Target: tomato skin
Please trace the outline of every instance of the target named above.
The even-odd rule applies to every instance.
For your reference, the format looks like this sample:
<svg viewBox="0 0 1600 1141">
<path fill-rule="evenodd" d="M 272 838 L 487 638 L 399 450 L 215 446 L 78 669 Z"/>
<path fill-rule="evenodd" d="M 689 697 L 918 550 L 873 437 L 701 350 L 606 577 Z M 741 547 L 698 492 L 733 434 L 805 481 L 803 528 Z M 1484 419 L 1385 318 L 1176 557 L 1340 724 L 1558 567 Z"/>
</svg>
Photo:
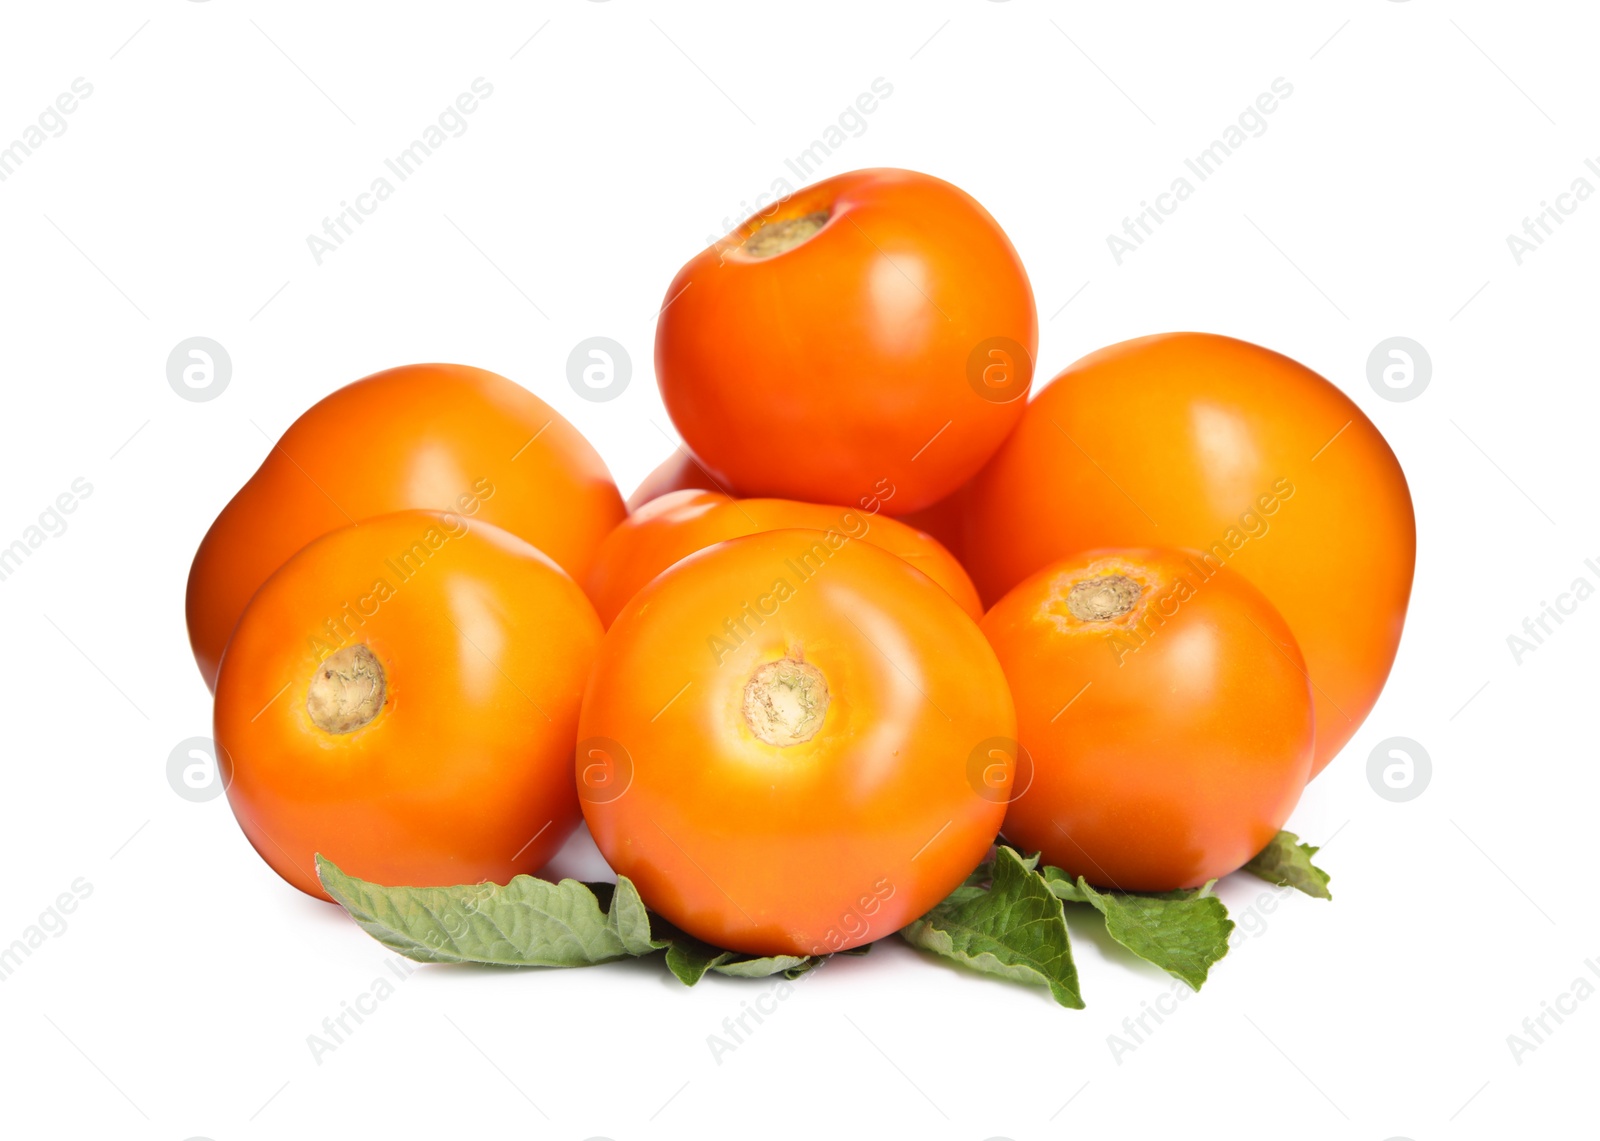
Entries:
<svg viewBox="0 0 1600 1141">
<path fill-rule="evenodd" d="M 735 500 L 714 491 L 685 489 L 659 496 L 630 515 L 602 543 L 584 585 L 601 618 L 608 626 L 632 596 L 655 576 L 688 555 L 719 541 L 764 531 L 796 527 L 837 532 L 878 546 L 908 562 L 938 583 L 976 621 L 984 613 L 975 588 L 958 562 L 931 537 L 887 516 L 874 516 L 854 509 L 777 499 Z"/>
<path fill-rule="evenodd" d="M 1148 893 L 1194 887 L 1237 869 L 1268 844 L 1289 817 L 1310 775 L 1314 740 L 1313 699 L 1301 655 L 1286 622 L 1258 590 L 1228 568 L 1204 568 L 1196 551 L 1130 550 L 1085 553 L 1059 561 L 1021 582 L 988 613 L 982 625 L 1006 672 L 1017 705 L 1018 740 L 1032 761 L 1031 783 L 1024 764 L 1002 830 L 1009 842 L 1101 887 Z M 1072 584 L 1117 576 L 1139 584 L 1134 607 L 1118 617 L 1084 620 L 1068 609 Z"/>
<path fill-rule="evenodd" d="M 589 682 L 580 719 L 577 775 L 585 818 L 601 854 L 667 919 L 702 940 L 752 954 L 814 954 L 847 949 L 899 929 L 948 895 L 983 857 L 1000 824 L 1012 769 L 1008 758 L 987 790 L 971 775 L 973 751 L 992 737 L 1014 738 L 1015 717 L 1004 677 L 977 625 L 935 584 L 901 560 L 868 543 L 846 540 L 833 547 L 822 531 L 787 529 L 730 539 L 685 558 L 638 593 L 608 631 Z M 818 670 L 830 694 L 808 740 L 776 744 L 761 735 L 746 708 L 747 692 L 772 665 Z M 811 559 L 808 578 L 796 573 L 804 557 Z"/>
<path fill-rule="evenodd" d="M 448 511 L 488 521 L 534 544 L 576 578 L 586 574 L 594 549 L 626 512 L 603 461 L 578 431 L 535 395 L 497 374 L 461 365 L 427 364 L 392 368 L 347 385 L 317 403 L 287 429 L 254 475 L 220 513 L 198 548 L 188 581 L 186 611 L 192 648 L 206 684 L 214 690 L 218 660 L 245 604 L 269 574 L 312 539 L 354 522 L 408 508 Z"/>
<path fill-rule="evenodd" d="M 963 485 L 947 497 L 914 512 L 898 515 L 900 521 L 935 538 L 949 552 L 964 565 L 965 498 L 967 485 Z"/>
<path fill-rule="evenodd" d="M 887 487 L 865 498 L 867 502 L 858 504 L 861 508 L 894 516 L 901 522 L 933 537 L 960 562 L 962 556 L 965 484 L 954 492 L 937 502 L 912 511 L 901 511 L 893 502 L 893 496 L 881 493 L 891 490 Z M 651 471 L 625 501 L 630 515 L 654 500 L 672 492 L 689 489 L 723 491 L 705 470 L 703 464 L 684 449 L 680 448 Z"/>
<path fill-rule="evenodd" d="M 1037 349 L 1037 320 L 1031 286 L 1016 251 L 993 218 L 969 195 L 942 180 L 905 170 L 874 169 L 847 173 L 802 189 L 689 261 L 673 280 L 657 327 L 656 370 L 664 402 L 683 439 L 721 487 L 735 494 L 856 505 L 891 488 L 895 515 L 919 509 L 952 492 L 981 466 L 1021 415 Z M 743 244 L 753 233 L 824 211 L 830 212 L 822 228 L 795 247 L 767 257 L 750 256 Z M 1012 347 L 992 358 L 987 345 L 998 338 Z"/>
<path fill-rule="evenodd" d="M 1357 729 L 1378 697 L 1395 657 L 1411 591 L 1416 549 L 1415 519 L 1404 472 L 1380 432 L 1354 403 L 1332 384 L 1292 359 L 1247 342 L 1209 334 L 1177 333 L 1137 339 L 1102 349 L 1071 365 L 1038 393 L 1016 431 L 967 490 L 964 563 L 990 604 L 1025 576 L 1066 555 L 1099 548 L 1163 545 L 1209 550 L 1260 588 L 1287 620 L 1305 656 L 1316 695 L 1318 735 L 1314 773 L 1321 771 Z"/>
<path fill-rule="evenodd" d="M 215 742 L 230 804 L 252 845 L 284 879 L 307 894 L 328 899 L 315 875 L 313 855 L 320 852 L 352 875 L 389 885 L 440 886 L 507 879 L 542 867 L 572 832 L 581 817 L 570 770 L 582 689 L 603 631 L 582 590 L 555 563 L 522 540 L 483 521 L 410 510 L 374 518 L 317 538 L 269 577 L 247 607 L 221 662 L 215 705 Z M 386 699 L 374 719 L 353 731 L 334 733 L 317 726 L 307 698 L 335 647 L 367 646 L 385 670 Z"/>
</svg>

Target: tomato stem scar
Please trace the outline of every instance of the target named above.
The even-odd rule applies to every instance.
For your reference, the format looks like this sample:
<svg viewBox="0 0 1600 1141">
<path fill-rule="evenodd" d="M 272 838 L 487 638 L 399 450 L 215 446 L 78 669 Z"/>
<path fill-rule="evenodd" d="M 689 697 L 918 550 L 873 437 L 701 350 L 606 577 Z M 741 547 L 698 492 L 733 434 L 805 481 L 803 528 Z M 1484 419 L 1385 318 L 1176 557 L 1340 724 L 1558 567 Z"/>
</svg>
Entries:
<svg viewBox="0 0 1600 1141">
<path fill-rule="evenodd" d="M 370 723 L 382 709 L 386 694 L 385 674 L 379 659 L 366 644 L 357 643 L 342 648 L 325 659 L 317 668 L 310 681 L 306 703 L 307 712 L 314 724 L 330 734 L 350 733 Z"/>
<path fill-rule="evenodd" d="M 752 732 L 764 743 L 781 747 L 807 742 L 819 732 L 831 699 L 825 677 L 814 665 L 788 658 L 762 664 L 751 676 L 743 689 L 743 714 Z"/>
<path fill-rule="evenodd" d="M 740 248 L 743 253 L 752 258 L 763 259 L 785 252 L 804 242 L 820 230 L 830 217 L 829 211 L 823 210 L 765 225 L 761 227 L 744 242 Z"/>
<path fill-rule="evenodd" d="M 1106 575 L 1080 581 L 1074 584 L 1067 596 L 1066 605 L 1072 615 L 1082 621 L 1107 621 L 1125 614 L 1133 608 L 1142 589 L 1134 580 L 1122 575 Z"/>
</svg>

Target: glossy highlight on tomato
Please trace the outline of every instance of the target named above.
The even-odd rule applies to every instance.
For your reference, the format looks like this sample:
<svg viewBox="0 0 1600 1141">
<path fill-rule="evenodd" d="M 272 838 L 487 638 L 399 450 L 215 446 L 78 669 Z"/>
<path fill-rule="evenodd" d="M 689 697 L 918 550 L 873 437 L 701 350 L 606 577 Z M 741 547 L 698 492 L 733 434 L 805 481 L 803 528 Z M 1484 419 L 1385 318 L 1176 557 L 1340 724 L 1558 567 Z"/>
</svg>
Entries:
<svg viewBox="0 0 1600 1141">
<path fill-rule="evenodd" d="M 671 282 L 656 332 L 656 371 L 663 399 L 681 437 L 729 493 L 858 506 L 892 488 L 891 513 L 910 513 L 942 498 L 972 476 L 1022 415 L 1037 348 L 1037 321 L 1031 285 L 1014 248 L 993 217 L 969 195 L 941 179 L 905 170 L 873 169 L 832 177 L 796 192 L 690 260 Z"/>
<path fill-rule="evenodd" d="M 402 509 L 433 509 L 488 521 L 530 542 L 580 581 L 599 542 L 625 514 L 620 496 L 600 456 L 582 436 L 551 407 L 515 383 L 492 372 L 460 365 L 424 364 L 388 369 L 341 388 L 313 406 L 287 429 L 257 471 L 218 516 L 197 550 L 187 586 L 186 612 L 191 643 L 203 677 L 213 689 L 222 651 L 249 598 L 271 573 L 314 538 L 341 527 Z"/>
<path fill-rule="evenodd" d="M 513 534 L 458 515 L 407 510 L 366 520 L 315 539 L 270 576 L 245 609 L 221 662 L 215 701 L 215 742 L 230 805 L 252 846 L 284 879 L 306 893 L 326 899 L 313 864 L 318 852 L 352 875 L 387 885 L 436 886 L 508 879 L 538 870 L 573 832 L 581 816 L 571 770 L 579 702 L 603 629 L 581 589 L 552 560 Z"/>
<path fill-rule="evenodd" d="M 990 605 L 1024 577 L 1062 557 L 1100 548 L 1164 545 L 1197 549 L 1253 582 L 1285 617 L 1303 652 L 1316 697 L 1317 738 L 1315 771 L 1321 771 L 1363 722 L 1383 687 L 1397 651 L 1411 590 L 1416 552 L 1416 527 L 1407 481 L 1392 450 L 1367 416 L 1333 384 L 1290 358 L 1248 342 L 1202 333 L 1175 333 L 1131 340 L 1092 353 L 1063 371 L 1036 395 L 1015 432 L 964 493 L 964 562 Z"/>
<path fill-rule="evenodd" d="M 1000 824 L 1013 771 L 1009 759 L 991 760 L 985 743 L 1015 737 L 1014 709 L 999 664 L 977 626 L 942 589 L 902 560 L 867 542 L 814 530 L 785 528 L 727 540 L 685 558 L 634 595 L 606 635 L 584 696 L 576 770 L 583 812 L 598 848 L 615 870 L 633 880 L 647 904 L 698 939 L 751 954 L 819 954 L 848 949 L 897 930 L 944 898 L 982 860 Z"/>
<path fill-rule="evenodd" d="M 1099 887 L 1147 893 L 1196 887 L 1239 868 L 1268 844 L 1289 817 L 1310 775 L 1314 737 L 1313 699 L 1303 660 L 1288 625 L 1262 594 L 1232 569 L 1208 565 L 1201 552 L 1152 549 L 1090 552 L 1055 562 L 1017 585 L 985 616 L 982 627 L 1005 670 L 1016 703 L 1019 741 L 1027 758 L 1002 829 L 1008 841 Z"/>
<path fill-rule="evenodd" d="M 837 532 L 851 539 L 860 539 L 895 554 L 933 579 L 975 620 L 983 615 L 977 592 L 961 565 L 935 539 L 895 519 L 854 509 L 777 499 L 733 499 L 713 491 L 683 490 L 661 495 L 632 513 L 602 542 L 584 586 L 607 626 L 640 588 L 680 559 L 714 543 L 764 531 L 798 527 Z"/>
</svg>

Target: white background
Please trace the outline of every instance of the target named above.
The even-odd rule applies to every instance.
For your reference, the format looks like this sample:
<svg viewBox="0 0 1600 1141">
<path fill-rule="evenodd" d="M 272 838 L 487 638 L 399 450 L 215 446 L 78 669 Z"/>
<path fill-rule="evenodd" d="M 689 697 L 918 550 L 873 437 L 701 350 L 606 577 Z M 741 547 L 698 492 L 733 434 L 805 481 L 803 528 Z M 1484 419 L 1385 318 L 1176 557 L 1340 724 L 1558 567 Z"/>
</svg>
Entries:
<svg viewBox="0 0 1600 1141">
<path fill-rule="evenodd" d="M 967 3 L 326 5 L 140 2 L 9 6 L 0 26 L 0 144 L 17 136 L 80 75 L 94 92 L 0 187 L 0 542 L 9 543 L 80 476 L 94 492 L 0 589 L 6 743 L 0 810 L 0 945 L 20 936 L 80 876 L 93 893 L 0 987 L 0 1101 L 8 1135 L 208 1139 L 481 1134 L 539 1138 L 1171 1135 L 1330 1138 L 1572 1136 L 1600 1040 L 1600 999 L 1586 1000 L 1518 1064 L 1506 1039 L 1600 962 L 1600 916 L 1593 901 L 1598 601 L 1588 601 L 1519 666 L 1505 639 L 1581 575 L 1597 586 L 1595 313 L 1600 200 L 1589 200 L 1518 266 L 1505 238 L 1600 158 L 1592 6 L 1465 3 L 1162 4 Z M 419 968 L 337 1051 L 314 1062 L 306 1038 L 386 973 L 386 952 L 335 910 L 290 890 L 251 852 L 221 799 L 190 804 L 167 784 L 168 752 L 211 722 L 183 628 L 184 575 L 203 530 L 297 414 L 337 386 L 394 363 L 446 359 L 504 372 L 556 406 L 597 444 L 625 493 L 672 448 L 650 369 L 654 316 L 676 267 L 739 216 L 879 76 L 894 92 L 818 173 L 897 164 L 948 177 L 987 204 L 1020 249 L 1039 299 L 1041 378 L 1101 344 L 1171 328 L 1222 331 L 1284 350 L 1334 380 L 1368 412 L 1400 455 L 1416 500 L 1420 550 L 1413 606 L 1392 680 L 1365 726 L 1306 796 L 1290 826 L 1325 848 L 1336 900 L 1328 905 L 1236 876 L 1220 888 L 1244 936 L 1205 986 L 1119 1061 L 1107 1038 L 1175 984 L 1078 925 L 1075 948 L 1088 1010 L 1067 1012 L 1038 991 L 974 977 L 890 942 L 815 973 L 720 1065 L 705 1040 L 768 984 L 712 977 L 691 992 L 653 962 L 562 972 Z M 480 75 L 495 89 L 455 137 L 319 267 L 305 239 Z M 1115 263 L 1105 240 L 1280 76 L 1294 95 L 1137 253 Z M 592 404 L 567 386 L 566 354 L 595 333 L 627 346 L 635 378 L 619 400 Z M 1410 403 L 1382 399 L 1367 382 L 1368 352 L 1395 334 L 1415 338 L 1432 356 L 1432 384 Z M 171 348 L 197 334 L 225 345 L 234 375 L 217 400 L 181 400 L 165 378 Z M 1368 753 L 1392 735 L 1415 739 L 1433 759 L 1432 783 L 1414 800 L 1393 804 L 1368 784 Z"/>
</svg>

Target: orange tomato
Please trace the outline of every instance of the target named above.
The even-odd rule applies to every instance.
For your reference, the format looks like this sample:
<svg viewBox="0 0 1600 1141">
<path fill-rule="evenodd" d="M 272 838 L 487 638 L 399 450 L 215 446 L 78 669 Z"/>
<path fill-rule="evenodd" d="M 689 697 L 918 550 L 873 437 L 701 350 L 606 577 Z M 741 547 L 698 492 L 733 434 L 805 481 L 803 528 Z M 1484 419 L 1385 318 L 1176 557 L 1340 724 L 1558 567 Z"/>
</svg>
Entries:
<svg viewBox="0 0 1600 1141">
<path fill-rule="evenodd" d="M 853 509 L 777 499 L 735 500 L 716 492 L 685 489 L 659 496 L 621 522 L 601 545 L 584 586 L 603 622 L 608 625 L 641 587 L 682 558 L 716 542 L 764 531 L 798 527 L 837 532 L 851 539 L 861 539 L 900 557 L 938 583 L 975 621 L 984 613 L 975 588 L 958 562 L 933 538 L 887 516 L 873 516 Z"/>
<path fill-rule="evenodd" d="M 1286 622 L 1259 592 L 1228 567 L 1209 568 L 1198 551 L 1130 550 L 1081 554 L 1052 564 L 1015 587 L 986 616 L 982 625 L 1009 679 L 1017 710 L 1018 740 L 1032 766 L 1022 763 L 1002 831 L 1017 846 L 1103 888 L 1156 892 L 1197 886 L 1239 868 L 1274 837 L 1296 804 L 1310 773 L 1314 736 L 1312 700 L 1303 659 Z"/>
<path fill-rule="evenodd" d="M 373 518 L 317 538 L 269 577 L 247 607 L 223 656 L 216 692 L 214 740 L 230 803 L 252 846 L 286 881 L 326 900 L 312 858 L 319 852 L 353 875 L 389 885 L 437 886 L 507 879 L 540 868 L 575 829 L 580 815 L 571 767 L 581 692 L 603 631 L 582 590 L 554 562 L 519 538 L 488 524 L 448 514 L 408 511 Z"/>
<path fill-rule="evenodd" d="M 964 521 L 966 484 L 945 498 L 920 510 L 898 516 L 900 521 L 937 539 L 942 546 L 959 561 L 964 559 Z"/>
<path fill-rule="evenodd" d="M 939 179 L 909 171 L 880 169 L 848 173 L 800 190 L 687 262 L 671 284 L 657 327 L 656 371 L 665 405 L 684 440 L 720 485 L 737 494 L 867 506 L 866 499 L 894 497 L 888 509 L 898 515 L 934 503 L 968 479 L 997 447 L 1023 411 L 1037 345 L 1037 322 L 1031 286 L 1014 248 L 993 218 L 970 195 Z"/>
<path fill-rule="evenodd" d="M 576 768 L 583 811 L 598 848 L 615 870 L 633 880 L 647 904 L 702 941 L 751 954 L 813 954 L 844 950 L 895 931 L 942 900 L 979 863 L 998 830 L 1012 773 L 1009 758 L 991 762 L 986 745 L 1015 735 L 1014 713 L 1003 673 L 976 624 L 931 580 L 885 550 L 835 533 L 788 528 L 731 539 L 687 557 L 639 591 L 607 633 L 584 697 Z"/>
<path fill-rule="evenodd" d="M 189 575 L 186 609 L 192 647 L 203 677 L 212 689 L 224 646 L 251 595 L 274 570 L 312 539 L 342 526 L 406 508 L 436 509 L 484 519 L 529 541 L 580 581 L 599 542 L 626 512 L 603 461 L 583 437 L 546 403 L 504 377 L 468 366 L 433 364 L 396 367 L 350 384 L 317 403 L 290 426 L 257 471 L 222 511 L 201 543 Z"/>
<path fill-rule="evenodd" d="M 715 485 L 700 463 L 685 450 L 680 448 L 648 474 L 626 501 L 627 512 L 632 513 L 659 496 L 682 489 L 715 489 Z"/>
<path fill-rule="evenodd" d="M 1321 771 L 1357 729 L 1380 694 L 1397 651 L 1413 579 L 1416 538 L 1411 498 L 1400 464 L 1375 426 L 1339 389 L 1294 360 L 1253 344 L 1209 334 L 1179 333 L 1127 341 L 1091 354 L 1067 368 L 1035 397 L 1016 431 L 967 491 L 964 560 L 986 601 L 992 602 L 1027 575 L 1062 557 L 1095 548 L 1163 545 L 1199 549 L 1214 565 L 1228 565 L 1259 587 L 1287 620 L 1305 656 L 1315 694 L 1318 736 L 1314 772 Z"/>
</svg>

